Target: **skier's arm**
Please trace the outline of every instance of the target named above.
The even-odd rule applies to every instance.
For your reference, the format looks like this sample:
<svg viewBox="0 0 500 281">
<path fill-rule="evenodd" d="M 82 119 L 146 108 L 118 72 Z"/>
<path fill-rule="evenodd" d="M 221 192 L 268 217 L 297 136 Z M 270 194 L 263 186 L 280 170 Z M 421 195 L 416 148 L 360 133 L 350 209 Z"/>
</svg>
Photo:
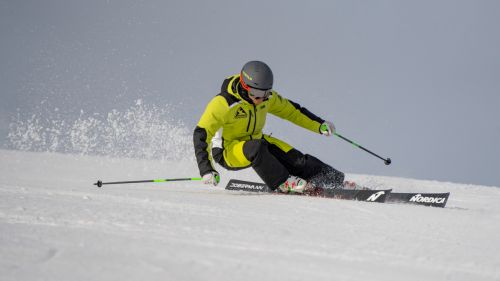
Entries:
<svg viewBox="0 0 500 281">
<path fill-rule="evenodd" d="M 320 126 L 326 121 L 311 112 L 307 109 L 292 101 L 282 97 L 277 92 L 273 92 L 272 96 L 270 99 L 270 106 L 269 113 L 270 113 L 284 119 L 288 120 L 293 123 L 297 125 L 317 133 L 321 133 Z"/>
<path fill-rule="evenodd" d="M 223 121 L 224 116 L 228 109 L 228 105 L 224 98 L 220 96 L 216 96 L 210 101 L 200 119 L 193 133 L 193 139 L 195 154 L 201 177 L 202 176 L 212 172 L 216 171 L 211 163 L 210 144 L 213 137 L 223 124 L 224 120 Z"/>
</svg>

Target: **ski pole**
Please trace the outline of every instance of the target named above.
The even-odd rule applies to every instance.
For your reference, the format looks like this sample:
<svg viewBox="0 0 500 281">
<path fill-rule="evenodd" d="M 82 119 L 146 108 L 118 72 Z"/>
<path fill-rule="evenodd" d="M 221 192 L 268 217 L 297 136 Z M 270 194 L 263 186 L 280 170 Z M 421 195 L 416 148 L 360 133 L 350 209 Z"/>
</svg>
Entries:
<svg viewBox="0 0 500 281">
<path fill-rule="evenodd" d="M 198 181 L 203 179 L 201 178 L 173 178 L 169 179 L 160 179 L 144 180 L 128 181 L 108 182 L 103 182 L 100 180 L 93 184 L 98 187 L 102 187 L 103 185 L 118 184 L 123 184 L 142 183 L 155 183 L 162 182 L 181 181 Z"/>
<path fill-rule="evenodd" d="M 379 159 L 383 160 L 386 165 L 390 165 L 391 163 L 391 159 L 389 158 L 386 159 L 376 154 L 360 145 L 352 141 L 337 133 L 334 133 L 334 135 L 350 143 L 354 146 L 363 150 L 369 153 L 374 156 L 378 157 Z"/>
</svg>

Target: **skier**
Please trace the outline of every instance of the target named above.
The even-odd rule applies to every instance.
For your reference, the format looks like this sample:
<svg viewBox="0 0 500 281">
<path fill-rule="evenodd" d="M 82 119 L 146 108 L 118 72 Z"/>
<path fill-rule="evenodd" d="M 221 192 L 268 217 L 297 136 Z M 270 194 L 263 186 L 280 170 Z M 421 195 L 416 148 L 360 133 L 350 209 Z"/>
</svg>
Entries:
<svg viewBox="0 0 500 281">
<path fill-rule="evenodd" d="M 236 170 L 252 167 L 265 183 L 273 190 L 278 189 L 282 192 L 299 193 L 307 192 L 317 187 L 329 186 L 334 188 L 343 186 L 344 174 L 311 155 L 304 154 L 282 140 L 262 133 L 268 112 L 311 131 L 326 136 L 331 136 L 335 131 L 335 127 L 332 122 L 324 120 L 298 104 L 281 96 L 273 87 L 273 73 L 268 65 L 260 61 L 250 61 L 244 65 L 240 73 L 229 77 L 224 80 L 220 93 L 209 102 L 194 131 L 193 137 L 196 159 L 204 183 L 216 186 L 220 180 L 219 174 L 212 164 L 212 159 L 228 170 Z"/>
</svg>

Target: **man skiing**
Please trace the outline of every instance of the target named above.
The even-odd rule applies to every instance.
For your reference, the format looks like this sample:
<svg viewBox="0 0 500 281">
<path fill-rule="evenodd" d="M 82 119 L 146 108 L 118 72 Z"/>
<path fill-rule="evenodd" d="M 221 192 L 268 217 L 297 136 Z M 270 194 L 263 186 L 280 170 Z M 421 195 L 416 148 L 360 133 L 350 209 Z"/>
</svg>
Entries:
<svg viewBox="0 0 500 281">
<path fill-rule="evenodd" d="M 204 183 L 208 184 L 217 185 L 221 179 L 212 164 L 212 158 L 225 169 L 236 170 L 252 167 L 265 183 L 273 190 L 278 189 L 283 192 L 291 192 L 304 193 L 316 187 L 341 187 L 344 179 L 344 174 L 310 155 L 302 153 L 283 141 L 262 132 L 265 124 L 267 112 L 318 134 L 330 136 L 336 131 L 332 122 L 326 121 L 315 115 L 305 108 L 294 102 L 283 97 L 273 89 L 273 74 L 268 65 L 260 61 L 250 61 L 244 65 L 240 73 L 229 77 L 224 80 L 220 93 L 209 102 L 194 131 L 193 137 L 196 159 Z"/>
</svg>

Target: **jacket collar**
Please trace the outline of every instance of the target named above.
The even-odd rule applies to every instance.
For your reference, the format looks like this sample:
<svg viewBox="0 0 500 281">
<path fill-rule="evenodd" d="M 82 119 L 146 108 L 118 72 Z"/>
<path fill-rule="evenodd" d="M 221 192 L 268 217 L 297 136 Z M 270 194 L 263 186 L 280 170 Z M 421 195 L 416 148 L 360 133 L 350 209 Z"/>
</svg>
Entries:
<svg viewBox="0 0 500 281">
<path fill-rule="evenodd" d="M 237 99 L 252 105 L 254 104 L 252 100 L 249 97 L 247 92 L 242 88 L 240 80 L 240 76 L 241 75 L 237 74 L 230 77 L 230 82 L 228 83 L 227 90 L 228 93 L 236 97 Z"/>
</svg>

